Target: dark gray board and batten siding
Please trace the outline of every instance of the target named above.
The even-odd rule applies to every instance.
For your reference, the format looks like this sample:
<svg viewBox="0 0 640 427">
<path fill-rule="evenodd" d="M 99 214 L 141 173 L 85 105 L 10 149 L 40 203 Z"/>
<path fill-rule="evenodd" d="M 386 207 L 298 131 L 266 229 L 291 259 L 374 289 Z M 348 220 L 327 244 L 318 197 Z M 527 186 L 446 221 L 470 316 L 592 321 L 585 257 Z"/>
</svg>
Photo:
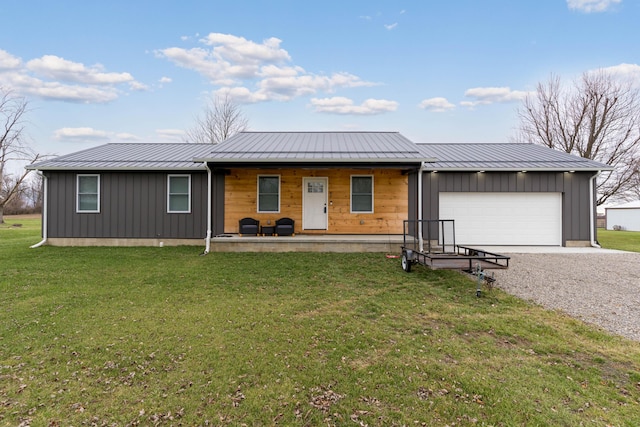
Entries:
<svg viewBox="0 0 640 427">
<path fill-rule="evenodd" d="M 546 172 L 486 172 L 482 173 L 472 172 L 424 172 L 422 178 L 422 186 L 423 198 L 422 202 L 424 219 L 439 219 L 439 192 L 557 192 L 562 193 L 562 244 L 565 245 L 567 241 L 590 241 L 590 225 L 589 214 L 594 212 L 590 208 L 589 181 L 595 172 Z M 409 182 L 409 194 L 417 194 L 417 173 L 412 173 Z M 417 218 L 417 205 L 410 196 L 409 210 L 413 219 Z M 530 225 L 535 228 L 535 223 Z"/>
<path fill-rule="evenodd" d="M 175 172 L 131 171 L 104 171 L 78 172 L 46 171 L 48 182 L 48 207 L 47 232 L 49 238 L 137 238 L 200 239 L 206 237 L 207 223 L 207 173 L 203 171 Z M 77 175 L 83 173 L 100 174 L 100 213 L 76 213 L 76 191 Z M 169 174 L 191 174 L 191 213 L 167 213 L 167 178 Z M 220 206 L 221 213 L 214 211 L 213 234 L 216 235 L 215 224 L 223 224 L 224 176 L 215 175 L 213 182 L 213 206 Z M 222 203 L 216 203 L 216 199 L 222 198 Z"/>
</svg>

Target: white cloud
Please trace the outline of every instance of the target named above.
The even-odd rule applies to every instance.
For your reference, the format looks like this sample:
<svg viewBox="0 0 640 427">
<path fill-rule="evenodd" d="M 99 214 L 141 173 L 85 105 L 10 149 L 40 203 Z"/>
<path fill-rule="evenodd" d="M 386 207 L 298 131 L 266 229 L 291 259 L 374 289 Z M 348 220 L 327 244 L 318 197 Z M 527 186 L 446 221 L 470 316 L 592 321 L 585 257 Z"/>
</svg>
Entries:
<svg viewBox="0 0 640 427">
<path fill-rule="evenodd" d="M 188 49 L 172 47 L 156 51 L 157 55 L 170 61 L 181 67 L 193 70 L 208 78 L 213 84 L 220 86 L 238 102 L 258 102 L 272 100 L 286 101 L 296 97 L 316 94 L 320 92 L 332 93 L 341 88 L 348 88 L 377 85 L 375 83 L 363 81 L 360 77 L 344 72 L 337 72 L 327 75 L 308 72 L 303 68 L 292 64 L 292 60 L 288 52 L 280 46 L 283 41 L 273 37 L 258 43 L 229 34 L 212 33 L 199 41 L 207 46 Z"/>
<path fill-rule="evenodd" d="M 315 109 L 316 112 L 324 113 L 339 114 L 368 115 L 373 115 L 380 114 L 396 110 L 398 106 L 398 102 L 379 99 L 367 99 L 360 105 L 354 105 L 353 100 L 343 97 L 333 97 L 320 99 L 316 98 L 311 98 L 311 104 Z"/>
<path fill-rule="evenodd" d="M 349 88 L 365 86 L 373 86 L 373 83 L 364 82 L 358 77 L 348 73 L 335 73 L 330 76 L 309 74 L 303 74 L 291 76 L 275 77 L 270 77 L 262 80 L 259 84 L 260 90 L 271 97 L 287 100 L 300 96 L 314 94 L 320 91 L 332 93 L 338 88 Z"/>
<path fill-rule="evenodd" d="M 305 72 L 301 67 L 279 66 L 271 64 L 261 67 L 258 76 L 267 78 L 276 77 L 293 77 Z"/>
<path fill-rule="evenodd" d="M 131 141 L 140 141 L 143 140 L 139 137 L 133 134 L 127 133 L 117 133 L 116 132 L 115 137 L 120 140 Z"/>
<path fill-rule="evenodd" d="M 174 47 L 161 50 L 156 52 L 159 57 L 163 57 L 168 59 L 175 64 L 181 67 L 194 70 L 211 80 L 213 84 L 224 85 L 229 85 L 234 83 L 235 79 L 242 77 L 248 73 L 248 77 L 250 77 L 251 72 L 238 68 L 232 69 L 231 64 L 226 61 L 218 60 L 207 50 L 200 48 L 185 49 Z"/>
<path fill-rule="evenodd" d="M 608 73 L 612 75 L 621 79 L 625 79 L 630 81 L 636 86 L 640 86 L 640 65 L 634 64 L 623 63 L 618 65 L 604 68 L 601 70 Z"/>
<path fill-rule="evenodd" d="M 233 101 L 241 104 L 245 104 L 263 102 L 270 100 L 270 98 L 268 94 L 262 91 L 257 91 L 253 92 L 249 89 L 245 87 L 233 87 L 231 88 L 223 88 L 219 89 L 214 92 L 215 95 L 225 96 L 229 96 Z"/>
<path fill-rule="evenodd" d="M 567 4 L 570 9 L 579 11 L 587 13 L 598 12 L 603 12 L 609 9 L 615 5 L 621 3 L 622 0 L 567 0 Z"/>
<path fill-rule="evenodd" d="M 130 73 L 106 73 L 102 72 L 103 67 L 99 65 L 88 67 L 81 63 L 70 61 L 54 55 L 45 55 L 43 57 L 27 61 L 26 68 L 37 75 L 52 79 L 69 82 L 90 84 L 97 85 L 110 85 L 135 81 Z"/>
<path fill-rule="evenodd" d="M 172 83 L 174 81 L 169 77 L 164 76 L 159 79 L 157 85 L 154 85 L 159 88 L 163 88 L 164 86 L 164 85 Z"/>
<path fill-rule="evenodd" d="M 282 101 L 288 101 L 297 97 L 311 95 L 321 92 L 332 93 L 341 88 L 350 88 L 376 85 L 375 83 L 365 82 L 356 76 L 346 73 L 335 73 L 330 76 L 309 74 L 300 68 L 290 68 L 277 71 L 273 69 L 269 70 L 270 76 L 261 80 L 257 84 L 257 89 L 253 91 L 245 86 L 225 87 L 214 92 L 218 94 L 227 94 L 237 103 L 255 103 L 273 100 Z"/>
<path fill-rule="evenodd" d="M 140 82 L 136 81 L 133 81 L 129 83 L 129 88 L 133 91 L 145 91 L 149 89 L 150 88 L 146 85 Z"/>
<path fill-rule="evenodd" d="M 128 73 L 118 73 L 104 72 L 102 65 L 87 67 L 81 63 L 70 61 L 54 55 L 46 55 L 29 61 L 25 63 L 20 59 L 3 50 L 0 50 L 0 85 L 6 85 L 25 95 L 30 95 L 49 100 L 84 103 L 105 103 L 117 99 L 120 94 L 118 87 L 123 84 L 128 84 L 131 90 L 145 90 L 147 86 L 137 81 Z"/>
<path fill-rule="evenodd" d="M 174 141 L 183 141 L 185 134 L 184 130 L 176 129 L 156 129 L 156 134 L 162 139 Z"/>
<path fill-rule="evenodd" d="M 243 38 L 227 34 L 212 33 L 199 41 L 208 46 L 213 46 L 209 49 L 199 48 L 186 49 L 175 47 L 158 50 L 156 54 L 167 59 L 181 67 L 194 70 L 210 79 L 214 84 L 223 85 L 230 85 L 239 80 L 256 78 L 262 67 L 269 64 L 283 63 L 290 60 L 289 53 L 279 47 L 281 40 L 274 38 L 265 39 L 261 45 Z"/>
<path fill-rule="evenodd" d="M 433 112 L 443 112 L 451 110 L 455 108 L 455 105 L 449 102 L 446 98 L 440 97 L 436 97 L 434 98 L 426 99 L 421 102 L 417 107 Z"/>
<path fill-rule="evenodd" d="M 263 40 L 262 44 L 255 43 L 244 38 L 228 34 L 215 33 L 211 33 L 200 41 L 212 47 L 214 55 L 234 63 L 241 64 L 253 64 L 267 62 L 275 63 L 279 62 L 288 61 L 291 59 L 287 51 L 280 48 L 281 40 L 274 37 Z"/>
<path fill-rule="evenodd" d="M 56 130 L 54 133 L 54 138 L 58 140 L 75 141 L 91 141 L 110 140 L 110 133 L 103 131 L 94 129 L 90 127 L 82 127 L 74 128 L 67 127 Z"/>
<path fill-rule="evenodd" d="M 55 100 L 67 102 L 82 103 L 105 103 L 117 99 L 118 95 L 117 91 L 111 87 L 86 86 L 65 84 L 57 82 L 49 82 L 29 76 L 24 72 L 17 72 L 13 73 L 0 73 L 0 85 L 4 83 L 21 93 L 49 100 Z"/>
<path fill-rule="evenodd" d="M 4 50 L 0 49 L 0 70 L 7 70 L 18 69 L 22 63 L 21 59 L 14 56 Z"/>
<path fill-rule="evenodd" d="M 512 90 L 508 87 L 479 87 L 468 89 L 465 93 L 465 97 L 475 98 L 475 101 L 465 101 L 461 102 L 461 105 L 471 107 L 478 105 L 486 105 L 496 103 L 500 103 L 517 102 L 523 100 L 530 92 Z"/>
<path fill-rule="evenodd" d="M 397 21 L 396 23 L 390 24 L 384 24 L 384 27 L 388 30 L 392 30 L 396 28 L 398 24 Z"/>
<path fill-rule="evenodd" d="M 89 127 L 66 127 L 58 129 L 54 133 L 54 138 L 60 141 L 83 142 L 95 142 L 115 140 L 126 141 L 139 141 L 142 139 L 135 135 L 128 133 L 117 133 L 99 130 Z"/>
<path fill-rule="evenodd" d="M 114 100 L 118 98 L 116 91 L 111 89 L 103 89 L 91 87 L 64 85 L 57 83 L 45 83 L 37 87 L 26 88 L 26 93 L 46 99 L 69 102 L 86 103 L 106 103 Z"/>
</svg>

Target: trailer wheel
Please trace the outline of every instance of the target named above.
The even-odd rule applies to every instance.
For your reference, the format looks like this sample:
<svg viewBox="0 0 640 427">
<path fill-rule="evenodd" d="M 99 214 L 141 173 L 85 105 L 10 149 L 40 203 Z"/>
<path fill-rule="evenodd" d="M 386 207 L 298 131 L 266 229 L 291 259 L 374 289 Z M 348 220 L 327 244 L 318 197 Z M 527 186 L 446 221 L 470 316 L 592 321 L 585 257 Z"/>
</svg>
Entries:
<svg viewBox="0 0 640 427">
<path fill-rule="evenodd" d="M 411 270 L 411 262 L 408 258 L 406 251 L 403 251 L 401 261 L 402 268 L 405 272 L 409 273 Z"/>
</svg>

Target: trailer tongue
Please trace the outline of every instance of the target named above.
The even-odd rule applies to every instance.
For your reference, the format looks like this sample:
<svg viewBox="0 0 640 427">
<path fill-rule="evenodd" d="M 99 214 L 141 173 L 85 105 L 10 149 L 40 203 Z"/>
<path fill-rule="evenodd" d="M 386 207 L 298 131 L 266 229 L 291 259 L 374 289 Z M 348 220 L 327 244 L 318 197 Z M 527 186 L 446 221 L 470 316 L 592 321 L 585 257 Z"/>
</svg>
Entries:
<svg viewBox="0 0 640 427">
<path fill-rule="evenodd" d="M 477 297 L 481 296 L 480 286 L 484 282 L 490 285 L 495 281 L 493 274 L 489 275 L 485 270 L 490 269 L 508 269 L 510 257 L 494 253 L 481 249 L 457 245 L 455 241 L 455 225 L 454 220 L 405 220 L 403 225 L 402 268 L 409 273 L 413 264 L 421 264 L 432 269 L 451 269 L 460 270 L 475 275 L 478 279 Z"/>
</svg>

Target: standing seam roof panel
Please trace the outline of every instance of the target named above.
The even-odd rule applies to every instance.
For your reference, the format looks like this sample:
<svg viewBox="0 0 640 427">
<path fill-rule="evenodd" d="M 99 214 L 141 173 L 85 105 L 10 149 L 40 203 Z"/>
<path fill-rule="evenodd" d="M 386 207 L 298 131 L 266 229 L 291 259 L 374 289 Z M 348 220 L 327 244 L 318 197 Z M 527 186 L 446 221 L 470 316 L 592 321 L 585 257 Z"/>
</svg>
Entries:
<svg viewBox="0 0 640 427">
<path fill-rule="evenodd" d="M 417 144 L 422 153 L 436 158 L 436 162 L 430 165 L 433 168 L 504 168 L 515 169 L 519 168 L 556 169 L 586 169 L 595 170 L 602 169 L 611 170 L 608 165 L 563 152 L 532 144 L 503 143 L 505 144 Z"/>
</svg>

